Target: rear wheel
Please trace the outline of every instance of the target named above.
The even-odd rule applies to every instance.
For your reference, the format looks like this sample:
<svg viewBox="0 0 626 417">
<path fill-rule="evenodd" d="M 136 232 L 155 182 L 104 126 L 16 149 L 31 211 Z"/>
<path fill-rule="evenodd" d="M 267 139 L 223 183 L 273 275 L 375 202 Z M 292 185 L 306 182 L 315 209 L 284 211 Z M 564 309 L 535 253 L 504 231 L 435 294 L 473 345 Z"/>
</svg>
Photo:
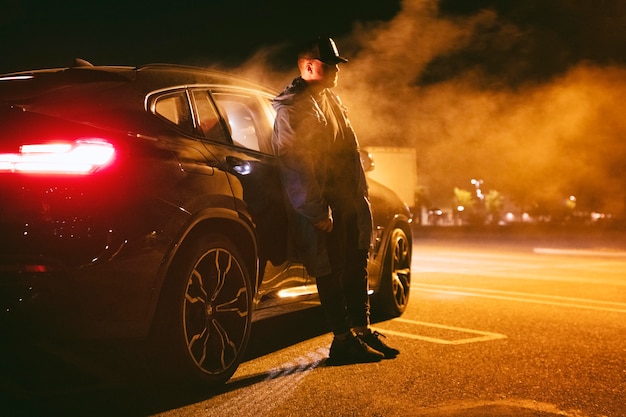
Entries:
<svg viewBox="0 0 626 417">
<path fill-rule="evenodd" d="M 411 243 L 408 239 L 406 234 L 402 229 L 396 228 L 393 231 L 388 242 L 383 270 L 380 292 L 379 293 L 379 305 L 386 316 L 391 317 L 397 317 L 404 313 L 408 304 L 410 289 L 410 273 L 412 247 Z"/>
<path fill-rule="evenodd" d="M 222 384 L 232 376 L 241 361 L 249 338 L 251 325 L 252 289 L 250 278 L 243 259 L 230 239 L 218 234 L 201 235 L 184 244 L 172 265 L 164 287 L 151 338 L 152 350 L 157 353 L 157 369 L 179 380 L 194 383 Z"/>
</svg>

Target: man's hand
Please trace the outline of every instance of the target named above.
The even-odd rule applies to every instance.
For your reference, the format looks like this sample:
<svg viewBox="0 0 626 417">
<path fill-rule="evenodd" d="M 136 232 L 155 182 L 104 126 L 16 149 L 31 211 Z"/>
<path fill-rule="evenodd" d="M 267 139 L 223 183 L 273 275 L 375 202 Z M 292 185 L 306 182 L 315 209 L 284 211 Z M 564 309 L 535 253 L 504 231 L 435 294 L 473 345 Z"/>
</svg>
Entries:
<svg viewBox="0 0 626 417">
<path fill-rule="evenodd" d="M 330 233 L 333 229 L 333 222 L 332 218 L 327 218 L 325 219 L 320 221 L 315 224 L 315 227 L 325 232 Z"/>
</svg>

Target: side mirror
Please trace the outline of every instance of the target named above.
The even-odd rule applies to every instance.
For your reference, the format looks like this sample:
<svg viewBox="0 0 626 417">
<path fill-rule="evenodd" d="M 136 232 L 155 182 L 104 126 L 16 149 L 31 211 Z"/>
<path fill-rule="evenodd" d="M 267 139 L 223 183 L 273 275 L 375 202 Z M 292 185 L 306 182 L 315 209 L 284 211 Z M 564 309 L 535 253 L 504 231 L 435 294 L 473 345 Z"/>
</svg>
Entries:
<svg viewBox="0 0 626 417">
<path fill-rule="evenodd" d="M 365 172 L 369 172 L 374 170 L 375 166 L 375 164 L 372 155 L 368 152 L 362 149 L 358 152 L 360 152 L 360 157 L 363 168 Z"/>
</svg>

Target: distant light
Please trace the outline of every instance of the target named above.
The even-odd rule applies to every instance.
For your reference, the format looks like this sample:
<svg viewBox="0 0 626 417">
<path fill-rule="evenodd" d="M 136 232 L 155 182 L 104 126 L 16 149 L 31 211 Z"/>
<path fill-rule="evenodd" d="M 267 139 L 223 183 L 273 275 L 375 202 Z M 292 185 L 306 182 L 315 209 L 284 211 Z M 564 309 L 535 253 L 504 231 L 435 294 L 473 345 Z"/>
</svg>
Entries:
<svg viewBox="0 0 626 417">
<path fill-rule="evenodd" d="M 577 200 L 575 196 L 571 195 L 567 201 L 565 203 L 566 207 L 569 209 L 573 210 L 576 206 L 576 204 Z"/>
<path fill-rule="evenodd" d="M 24 269 L 26 272 L 30 272 L 41 273 L 48 272 L 48 268 L 44 265 L 35 264 L 33 265 L 25 265 Z"/>
<path fill-rule="evenodd" d="M 592 221 L 597 221 L 606 217 L 607 216 L 603 213 L 592 212 L 590 216 L 591 216 Z"/>
<path fill-rule="evenodd" d="M 461 212 L 464 211 L 464 206 L 460 205 L 458 206 L 457 207 L 457 211 Z"/>
</svg>

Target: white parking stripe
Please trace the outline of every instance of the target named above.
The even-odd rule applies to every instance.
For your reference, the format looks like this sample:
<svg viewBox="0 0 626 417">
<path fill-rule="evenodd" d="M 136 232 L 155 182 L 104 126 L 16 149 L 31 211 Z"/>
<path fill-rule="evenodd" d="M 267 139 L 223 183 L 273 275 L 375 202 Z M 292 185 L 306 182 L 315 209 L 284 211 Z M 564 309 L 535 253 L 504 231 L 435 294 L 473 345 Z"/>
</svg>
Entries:
<svg viewBox="0 0 626 417">
<path fill-rule="evenodd" d="M 626 251 L 597 250 L 570 249 L 550 248 L 534 248 L 533 251 L 535 253 L 544 254 L 567 255 L 581 256 L 612 257 L 626 257 Z"/>
<path fill-rule="evenodd" d="M 485 289 L 425 284 L 414 284 L 411 288 L 419 291 L 428 292 L 470 296 L 505 300 L 548 305 L 571 307 L 599 311 L 605 311 L 622 313 L 626 313 L 626 303 L 576 298 L 538 294 Z"/>
<path fill-rule="evenodd" d="M 416 326 L 422 326 L 463 333 L 479 335 L 478 337 L 465 338 L 459 339 L 445 339 L 432 337 L 411 333 L 397 331 L 385 328 L 386 329 L 373 329 L 384 333 L 416 340 L 420 340 L 434 343 L 450 345 L 456 345 L 502 339 L 506 338 L 506 336 L 502 334 L 482 331 L 465 328 L 449 326 L 400 318 L 396 318 L 390 323 L 397 322 L 401 322 L 415 325 Z"/>
</svg>

